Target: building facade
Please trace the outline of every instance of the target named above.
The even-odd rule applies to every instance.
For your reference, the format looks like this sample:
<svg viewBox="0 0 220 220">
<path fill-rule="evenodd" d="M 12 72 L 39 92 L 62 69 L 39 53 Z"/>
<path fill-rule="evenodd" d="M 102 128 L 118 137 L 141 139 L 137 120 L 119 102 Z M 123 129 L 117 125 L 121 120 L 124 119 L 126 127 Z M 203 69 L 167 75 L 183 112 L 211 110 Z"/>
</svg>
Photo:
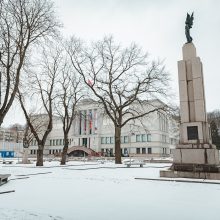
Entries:
<svg viewBox="0 0 220 220">
<path fill-rule="evenodd" d="M 156 111 L 147 115 L 140 119 L 137 119 L 128 123 L 122 128 L 121 139 L 121 145 L 122 155 L 126 156 L 131 155 L 140 155 L 151 156 L 155 155 L 159 156 L 166 155 L 170 155 L 171 150 L 176 142 L 178 142 L 178 135 L 174 135 L 172 132 L 173 120 L 175 119 L 169 117 L 164 111 Z M 99 155 L 110 156 L 114 156 L 114 125 L 110 118 L 105 113 L 103 109 L 98 103 L 90 99 L 85 99 L 80 102 L 77 108 L 77 115 L 69 133 L 69 148 L 75 148 L 86 147 L 99 154 Z M 49 135 L 45 147 L 45 155 L 52 155 L 61 154 L 63 147 L 63 136 L 62 123 L 59 117 L 54 117 L 53 131 Z M 35 140 L 33 140 L 30 149 L 30 155 L 36 155 L 37 149 L 37 144 Z M 153 101 L 160 103 L 159 99 Z M 146 109 L 149 105 L 146 101 Z"/>
<path fill-rule="evenodd" d="M 17 124 L 15 124 L 9 128 L 5 128 L 1 127 L 0 130 L 0 157 L 3 157 L 3 154 L 9 154 L 11 155 L 10 151 L 11 152 L 13 152 L 13 156 L 18 157 L 20 157 L 23 153 L 23 143 L 24 129 L 21 125 Z"/>
</svg>

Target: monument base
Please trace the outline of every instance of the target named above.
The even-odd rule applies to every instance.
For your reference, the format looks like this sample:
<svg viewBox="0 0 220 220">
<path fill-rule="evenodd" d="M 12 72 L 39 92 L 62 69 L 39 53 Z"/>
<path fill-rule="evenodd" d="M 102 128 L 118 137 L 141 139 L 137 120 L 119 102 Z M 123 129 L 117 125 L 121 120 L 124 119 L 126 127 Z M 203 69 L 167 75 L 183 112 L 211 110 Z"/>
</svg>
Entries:
<svg viewBox="0 0 220 220">
<path fill-rule="evenodd" d="M 198 144 L 189 144 L 187 145 L 178 145 L 177 148 L 173 150 L 173 159 L 174 157 L 173 163 L 176 164 L 183 164 L 181 165 L 187 164 L 191 164 L 208 165 L 215 165 L 213 166 L 219 165 L 219 152 L 215 147 L 215 145 L 210 145 L 206 144 L 200 145 L 202 144 L 196 145 Z"/>
<path fill-rule="evenodd" d="M 207 179 L 216 180 L 220 180 L 220 172 L 213 173 L 211 172 L 187 172 L 181 171 L 165 170 L 161 170 L 160 173 L 160 177 L 173 178 L 184 178 L 201 179 Z"/>
<path fill-rule="evenodd" d="M 173 157 L 174 155 L 173 163 L 169 170 L 160 171 L 160 177 L 175 178 L 188 178 L 205 179 L 209 179 L 220 180 L 220 174 L 219 155 L 219 151 L 217 150 L 215 145 L 207 144 L 181 144 L 176 147 L 173 151 Z"/>
<path fill-rule="evenodd" d="M 199 164 L 181 164 L 173 163 L 171 167 L 170 166 L 170 170 L 174 171 L 187 172 L 203 172 L 216 173 L 220 172 L 220 167 L 215 165 Z"/>
</svg>

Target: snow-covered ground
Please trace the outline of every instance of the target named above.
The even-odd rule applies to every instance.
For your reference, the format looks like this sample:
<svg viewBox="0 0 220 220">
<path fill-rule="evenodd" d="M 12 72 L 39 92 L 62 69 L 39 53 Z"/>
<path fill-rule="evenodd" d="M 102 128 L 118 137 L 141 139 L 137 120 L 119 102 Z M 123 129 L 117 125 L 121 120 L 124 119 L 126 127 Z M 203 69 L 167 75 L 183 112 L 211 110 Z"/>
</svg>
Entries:
<svg viewBox="0 0 220 220">
<path fill-rule="evenodd" d="M 16 164 L 8 165 L 0 165 L 0 174 L 8 173 L 11 174 L 10 181 L 6 184 L 0 186 L 0 192 L 14 190 L 15 192 L 4 194 L 0 194 L 0 220 L 34 220 L 38 219 L 42 220 L 57 219 L 82 220 L 86 219 L 95 220 L 159 220 L 192 220 L 220 220 L 220 214 L 219 208 L 220 200 L 220 185 L 193 183 L 166 182 L 156 181 L 135 180 L 134 177 L 159 178 L 159 170 L 163 169 L 170 164 L 147 164 L 142 168 L 139 167 L 127 168 L 123 165 L 118 165 L 108 162 L 103 164 L 95 162 L 68 162 L 68 166 L 59 166 L 59 162 L 45 162 L 45 166 L 41 168 L 36 168 L 34 164 L 26 165 L 20 165 Z M 43 173 L 38 175 L 29 175 L 29 174 Z M 25 179 L 14 179 L 25 177 L 30 177 Z"/>
</svg>

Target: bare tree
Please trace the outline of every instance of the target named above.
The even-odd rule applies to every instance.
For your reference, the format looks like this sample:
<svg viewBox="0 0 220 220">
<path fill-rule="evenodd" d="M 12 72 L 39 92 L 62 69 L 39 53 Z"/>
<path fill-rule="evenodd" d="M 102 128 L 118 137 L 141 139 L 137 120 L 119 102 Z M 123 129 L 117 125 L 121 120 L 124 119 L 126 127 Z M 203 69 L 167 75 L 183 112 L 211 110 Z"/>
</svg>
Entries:
<svg viewBox="0 0 220 220">
<path fill-rule="evenodd" d="M 26 124 L 24 130 L 23 142 L 23 146 L 24 148 L 28 148 L 33 140 L 34 137 L 30 130 L 30 126 L 29 128 L 28 124 Z"/>
<path fill-rule="evenodd" d="M 0 125 L 1 125 L 14 100 L 19 85 L 21 72 L 27 58 L 27 54 L 29 54 L 32 47 L 38 43 L 44 38 L 50 36 L 55 35 L 60 25 L 55 15 L 53 3 L 49 0 L 2 0 L 0 6 L 0 87 Z"/>
<path fill-rule="evenodd" d="M 220 128 L 220 110 L 215 110 L 211 112 L 208 112 L 207 116 L 209 124 L 210 123 L 213 121 L 215 122 L 218 128 Z"/>
<path fill-rule="evenodd" d="M 55 50 L 51 49 L 43 51 L 43 55 L 38 69 L 35 67 L 36 71 L 30 71 L 29 78 L 29 83 L 25 86 L 23 85 L 21 86 L 22 90 L 20 88 L 18 91 L 20 104 L 25 116 L 28 125 L 37 142 L 38 146 L 37 155 L 37 166 L 43 166 L 43 152 L 44 148 L 47 138 L 53 127 L 53 118 L 54 102 L 56 94 L 55 89 L 56 80 L 59 72 L 59 64 L 61 61 L 61 53 L 59 50 Z M 28 114 L 28 107 L 34 102 L 36 103 L 35 108 L 36 114 Z"/>
<path fill-rule="evenodd" d="M 56 103 L 56 112 L 61 119 L 63 127 L 64 141 L 64 145 L 62 153 L 61 164 L 62 165 L 66 164 L 67 149 L 68 151 L 69 141 L 69 137 L 68 139 L 70 129 L 72 125 L 74 119 L 76 115 L 76 110 L 78 102 L 80 101 L 83 96 L 82 90 L 83 91 L 81 80 L 82 80 L 74 70 L 73 71 L 72 65 L 70 65 L 69 59 L 62 58 L 66 61 L 64 61 L 63 66 L 60 72 L 60 77 L 58 81 L 58 88 L 57 92 L 58 92 Z"/>
<path fill-rule="evenodd" d="M 148 58 L 148 54 L 142 52 L 141 48 L 135 44 L 131 44 L 129 48 L 123 48 L 118 44 L 115 43 L 112 37 L 108 37 L 103 40 L 93 44 L 88 48 L 84 49 L 80 40 L 74 38 L 70 39 L 68 51 L 72 64 L 75 69 L 83 78 L 85 84 L 89 87 L 93 94 L 97 98 L 104 108 L 105 112 L 112 121 L 115 128 L 115 163 L 121 163 L 121 151 L 120 144 L 121 130 L 129 121 L 137 119 L 147 115 L 153 112 L 166 109 L 166 104 L 155 105 L 154 106 L 150 100 L 164 97 L 167 93 L 168 83 L 168 75 L 162 63 L 158 61 L 154 61 L 150 62 Z"/>
<path fill-rule="evenodd" d="M 216 145 L 217 149 L 220 149 L 220 110 L 215 110 L 213 111 L 208 113 L 207 115 L 208 121 L 210 125 L 210 130 L 212 139 L 212 143 Z"/>
</svg>

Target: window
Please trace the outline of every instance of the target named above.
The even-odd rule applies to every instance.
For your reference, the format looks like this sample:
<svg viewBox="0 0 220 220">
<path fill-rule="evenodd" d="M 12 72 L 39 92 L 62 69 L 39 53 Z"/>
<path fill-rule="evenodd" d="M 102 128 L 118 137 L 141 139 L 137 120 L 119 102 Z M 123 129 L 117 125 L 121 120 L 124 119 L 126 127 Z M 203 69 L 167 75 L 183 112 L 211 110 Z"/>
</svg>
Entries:
<svg viewBox="0 0 220 220">
<path fill-rule="evenodd" d="M 59 145 L 59 140 L 57 139 L 56 141 L 56 145 Z"/>
<path fill-rule="evenodd" d="M 55 146 L 55 140 L 53 140 L 53 146 Z"/>
<path fill-rule="evenodd" d="M 136 148 L 136 154 L 140 154 L 140 148 Z"/>
<path fill-rule="evenodd" d="M 136 142 L 141 142 L 141 135 L 136 135 Z"/>
<path fill-rule="evenodd" d="M 147 134 L 147 141 L 150 142 L 151 142 L 151 134 Z"/>
<path fill-rule="evenodd" d="M 142 154 L 146 154 L 146 148 L 142 148 Z"/>
<path fill-rule="evenodd" d="M 50 146 L 52 146 L 52 140 L 50 140 Z"/>
<path fill-rule="evenodd" d="M 110 137 L 106 137 L 106 144 L 110 144 Z"/>
<path fill-rule="evenodd" d="M 152 154 L 152 148 L 148 148 L 148 154 Z"/>
<path fill-rule="evenodd" d="M 121 136 L 121 143 L 124 143 L 124 136 Z"/>
<path fill-rule="evenodd" d="M 124 143 L 128 143 L 128 136 L 124 136 Z"/>
<path fill-rule="evenodd" d="M 101 144 L 105 144 L 105 137 L 101 137 Z"/>
<path fill-rule="evenodd" d="M 167 138 L 166 135 L 162 135 L 162 142 L 165 143 L 167 142 Z"/>
<path fill-rule="evenodd" d="M 49 150 L 49 154 L 51 154 L 51 150 Z"/>
<path fill-rule="evenodd" d="M 87 147 L 87 138 L 82 138 L 82 145 L 86 147 Z"/>
<path fill-rule="evenodd" d="M 62 145 L 62 139 L 60 139 L 60 145 Z"/>
<path fill-rule="evenodd" d="M 114 137 L 110 137 L 110 143 L 113 144 L 114 142 Z"/>
<path fill-rule="evenodd" d="M 163 148 L 163 154 L 167 154 L 167 149 L 165 148 Z"/>
<path fill-rule="evenodd" d="M 146 134 L 142 134 L 141 137 L 142 135 L 142 142 L 146 142 L 147 140 Z"/>
</svg>

